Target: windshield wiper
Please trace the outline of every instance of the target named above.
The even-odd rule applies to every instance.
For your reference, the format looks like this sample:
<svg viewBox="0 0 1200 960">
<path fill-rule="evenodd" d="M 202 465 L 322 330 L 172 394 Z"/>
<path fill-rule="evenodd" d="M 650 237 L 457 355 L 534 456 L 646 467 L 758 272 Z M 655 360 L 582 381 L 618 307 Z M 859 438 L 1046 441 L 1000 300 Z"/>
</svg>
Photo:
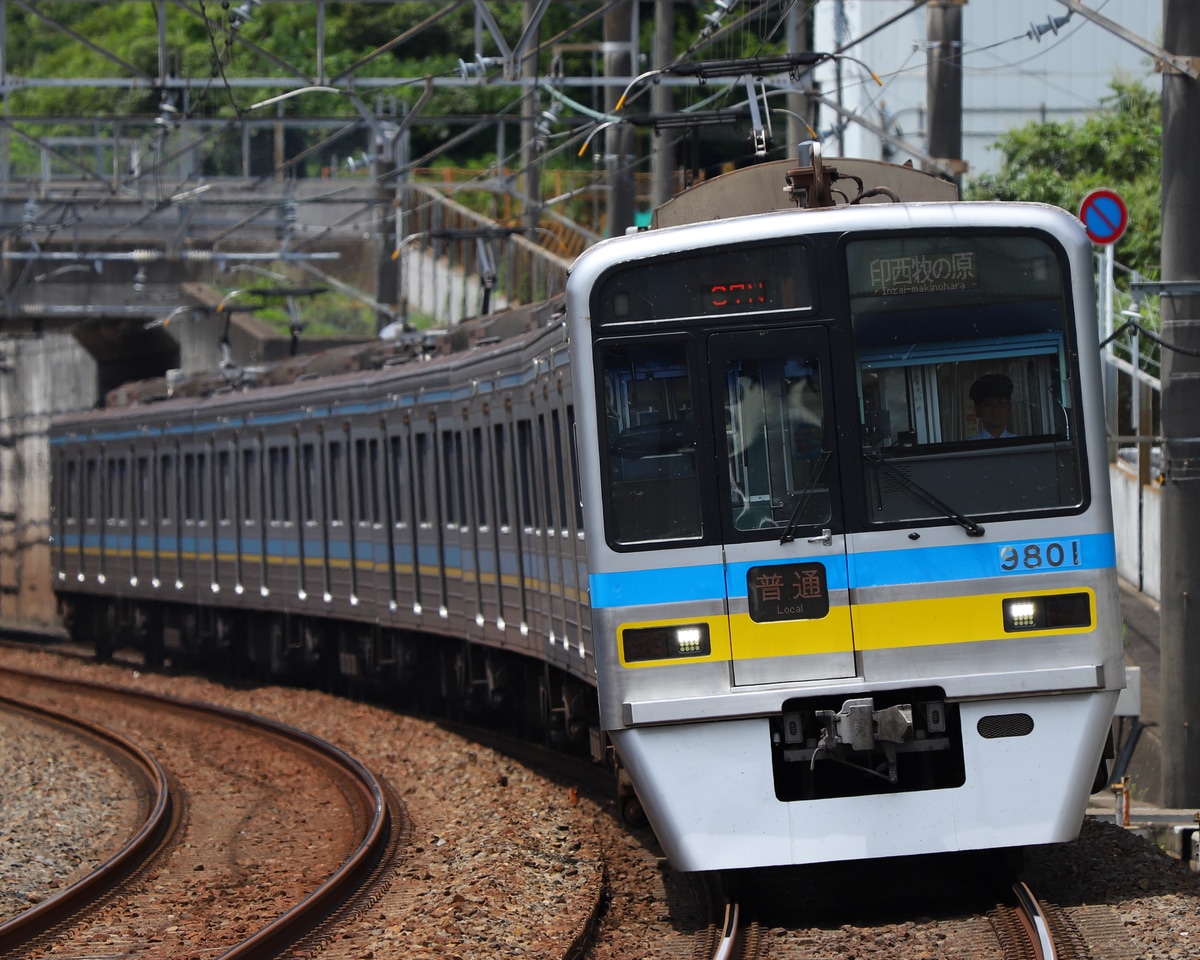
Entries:
<svg viewBox="0 0 1200 960">
<path fill-rule="evenodd" d="M 809 501 L 816 485 L 830 457 L 830 451 L 823 449 L 804 489 L 799 495 L 780 540 L 781 545 L 794 541 L 799 518 L 804 508 Z"/>
<path fill-rule="evenodd" d="M 909 490 L 940 512 L 943 516 L 956 522 L 972 537 L 982 537 L 985 533 L 985 529 L 973 520 L 946 504 L 931 492 L 918 484 L 897 467 L 887 461 L 878 453 L 864 453 L 864 458 L 877 465 Z"/>
</svg>

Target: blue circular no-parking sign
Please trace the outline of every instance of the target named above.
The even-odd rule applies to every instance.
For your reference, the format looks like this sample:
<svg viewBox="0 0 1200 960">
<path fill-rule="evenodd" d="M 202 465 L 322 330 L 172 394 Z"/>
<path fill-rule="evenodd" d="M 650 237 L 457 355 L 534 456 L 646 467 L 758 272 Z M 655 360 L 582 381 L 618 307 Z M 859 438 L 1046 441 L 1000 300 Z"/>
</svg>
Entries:
<svg viewBox="0 0 1200 960">
<path fill-rule="evenodd" d="M 1095 244 L 1111 244 L 1116 242 L 1123 234 L 1128 224 L 1128 209 L 1122 197 L 1114 191 L 1107 189 L 1098 189 L 1087 194 L 1081 203 L 1078 216 L 1084 225 L 1088 236 Z"/>
</svg>

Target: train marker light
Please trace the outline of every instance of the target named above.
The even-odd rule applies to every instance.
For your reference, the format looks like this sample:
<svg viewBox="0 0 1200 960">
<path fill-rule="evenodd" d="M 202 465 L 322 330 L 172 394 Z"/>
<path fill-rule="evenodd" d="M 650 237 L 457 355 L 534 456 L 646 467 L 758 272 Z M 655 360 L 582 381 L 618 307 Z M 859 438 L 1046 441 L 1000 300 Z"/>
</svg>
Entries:
<svg viewBox="0 0 1200 960">
<path fill-rule="evenodd" d="M 1093 626 L 1089 593 L 1072 593 L 1067 594 L 1034 597 L 1006 598 L 1002 603 L 1002 607 L 1005 632 L 1015 632 L 1072 628 L 1084 628 Z"/>
<path fill-rule="evenodd" d="M 635 662 L 708 656 L 711 652 L 711 646 L 708 623 L 675 626 L 667 625 L 642 628 L 628 628 L 621 631 L 621 639 L 625 662 Z"/>
</svg>

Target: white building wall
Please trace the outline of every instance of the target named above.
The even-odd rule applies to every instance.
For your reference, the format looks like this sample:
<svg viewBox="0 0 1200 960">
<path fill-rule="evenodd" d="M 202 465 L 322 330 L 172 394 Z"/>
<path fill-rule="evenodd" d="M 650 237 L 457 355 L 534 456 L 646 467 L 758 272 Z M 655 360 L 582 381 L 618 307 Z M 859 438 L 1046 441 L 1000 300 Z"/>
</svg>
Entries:
<svg viewBox="0 0 1200 960">
<path fill-rule="evenodd" d="M 1066 15 L 1069 9 L 1055 0 L 968 0 L 963 9 L 963 156 L 969 165 L 968 176 L 998 169 L 1000 154 L 990 148 L 999 134 L 1033 120 L 1080 121 L 1110 93 L 1110 81 L 1119 74 L 1158 88 L 1161 82 L 1148 55 L 1076 13 L 1057 33 L 1046 33 L 1039 42 L 1024 35 L 1034 26 Z M 925 149 L 927 11 L 910 0 L 823 0 L 815 6 L 816 51 L 831 51 L 847 40 L 858 37 L 906 9 L 914 11 L 848 51 L 878 75 L 885 86 L 877 86 L 861 65 L 842 60 L 842 104 L 881 126 L 890 115 L 904 139 L 921 149 Z M 1161 44 L 1162 4 L 1145 0 L 1091 0 L 1090 8 L 1154 44 Z M 854 122 L 846 128 L 844 152 L 832 130 L 837 113 L 823 106 L 819 126 L 824 154 L 883 159 L 880 138 Z M 837 100 L 835 68 L 827 64 L 815 71 L 824 96 Z M 839 11 L 845 11 L 841 33 L 836 28 Z M 911 154 L 899 152 L 893 162 L 904 162 Z"/>
<path fill-rule="evenodd" d="M 1110 481 L 1114 520 L 1118 574 L 1129 583 L 1157 601 L 1161 599 L 1160 557 L 1161 529 L 1161 493 L 1158 485 L 1140 487 L 1136 473 L 1126 465 L 1119 462 L 1110 466 Z"/>
</svg>

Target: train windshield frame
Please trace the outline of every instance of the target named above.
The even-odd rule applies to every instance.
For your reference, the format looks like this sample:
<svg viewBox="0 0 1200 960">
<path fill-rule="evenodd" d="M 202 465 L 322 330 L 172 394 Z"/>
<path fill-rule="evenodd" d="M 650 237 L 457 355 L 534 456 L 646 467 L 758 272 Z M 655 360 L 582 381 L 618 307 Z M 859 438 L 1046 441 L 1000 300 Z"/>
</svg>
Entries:
<svg viewBox="0 0 1200 960">
<path fill-rule="evenodd" d="M 949 520 L 954 513 L 974 517 L 1084 510 L 1088 497 L 1080 425 L 1073 314 L 1066 254 L 1047 237 L 1026 232 L 943 231 L 938 233 L 849 237 L 843 242 L 854 347 L 862 473 L 868 523 L 875 525 Z"/>
<path fill-rule="evenodd" d="M 590 303 L 597 389 L 606 542 L 617 551 L 800 538 L 895 527 L 959 524 L 976 533 L 975 519 L 1018 518 L 1082 512 L 1090 502 L 1082 429 L 1077 342 L 1067 254 L 1053 238 L 1034 229 L 952 228 L 925 231 L 836 233 L 658 256 L 614 266 L 596 282 Z M 737 264 L 732 272 L 762 278 L 763 303 L 714 305 L 713 297 L 726 292 L 730 267 L 714 272 L 722 258 Z"/>
</svg>

